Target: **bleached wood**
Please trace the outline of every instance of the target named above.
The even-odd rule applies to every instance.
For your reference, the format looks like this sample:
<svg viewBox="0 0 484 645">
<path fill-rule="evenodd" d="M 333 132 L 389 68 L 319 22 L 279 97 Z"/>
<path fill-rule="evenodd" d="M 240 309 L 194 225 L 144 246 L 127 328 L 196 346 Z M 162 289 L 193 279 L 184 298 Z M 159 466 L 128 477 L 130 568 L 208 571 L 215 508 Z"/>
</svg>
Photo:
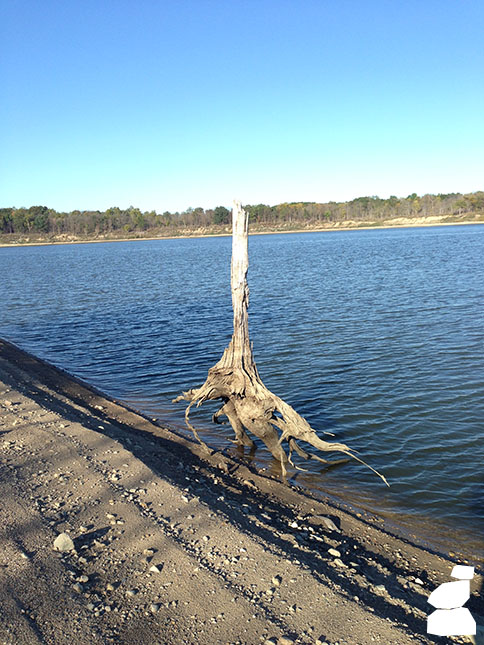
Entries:
<svg viewBox="0 0 484 645">
<path fill-rule="evenodd" d="M 193 405 L 200 406 L 206 400 L 221 400 L 222 405 L 213 418 L 216 423 L 221 416 L 226 416 L 235 433 L 235 444 L 253 447 L 253 442 L 248 435 L 247 431 L 262 440 L 275 458 L 281 463 L 282 475 L 286 475 L 286 465 L 288 461 L 292 464 L 291 456 L 293 449 L 305 458 L 315 459 L 327 463 L 324 459 L 301 449 L 296 441 L 303 441 L 323 452 L 341 452 L 366 465 L 388 485 L 385 477 L 366 464 L 346 445 L 322 440 L 304 418 L 285 402 L 266 388 L 258 373 L 250 343 L 248 319 L 249 293 L 247 274 L 249 266 L 248 247 L 248 216 L 239 202 L 234 201 L 232 215 L 232 240 L 231 285 L 233 312 L 233 333 L 231 341 L 220 359 L 209 371 L 205 383 L 199 388 L 185 392 L 173 401 L 185 400 L 189 402 L 185 415 L 186 422 L 199 442 L 205 445 L 190 422 L 189 413 Z M 288 443 L 290 452 L 288 457 L 282 445 Z"/>
</svg>

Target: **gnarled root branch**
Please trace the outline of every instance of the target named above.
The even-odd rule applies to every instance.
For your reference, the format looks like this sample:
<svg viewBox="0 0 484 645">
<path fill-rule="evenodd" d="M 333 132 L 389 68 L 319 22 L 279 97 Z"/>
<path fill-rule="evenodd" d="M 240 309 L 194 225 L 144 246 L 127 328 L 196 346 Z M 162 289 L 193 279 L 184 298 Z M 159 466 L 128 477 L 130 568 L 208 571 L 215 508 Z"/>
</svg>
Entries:
<svg viewBox="0 0 484 645">
<path fill-rule="evenodd" d="M 189 413 L 194 404 L 198 407 L 208 400 L 220 400 L 223 404 L 213 416 L 213 421 L 220 424 L 219 417 L 226 417 L 234 432 L 236 444 L 253 448 L 254 444 L 246 432 L 260 438 L 281 466 L 284 477 L 286 473 L 286 463 L 292 463 L 293 450 L 306 459 L 315 459 L 324 463 L 335 464 L 301 448 L 297 442 L 305 442 L 322 452 L 339 452 L 367 466 L 388 485 L 385 477 L 363 461 L 346 444 L 323 441 L 306 420 L 290 406 L 264 386 L 257 371 L 249 338 L 248 317 L 249 292 L 247 282 L 248 260 L 248 217 L 239 204 L 234 202 L 231 277 L 232 299 L 234 315 L 234 330 L 231 342 L 216 365 L 209 370 L 206 381 L 201 387 L 184 392 L 173 401 L 189 401 L 185 414 L 186 423 L 200 443 L 208 449 L 189 420 Z M 289 458 L 282 445 L 285 441 L 289 447 Z"/>
<path fill-rule="evenodd" d="M 222 407 L 212 416 L 216 422 L 220 424 L 220 417 L 226 417 L 235 434 L 235 443 L 242 446 L 254 447 L 254 443 L 247 434 L 247 430 L 263 441 L 270 452 L 281 464 L 282 474 L 286 475 L 286 466 L 288 462 L 294 466 L 292 459 L 293 450 L 305 459 L 316 460 L 329 465 L 346 462 L 351 459 L 342 459 L 337 462 L 325 459 L 316 454 L 308 452 L 299 446 L 299 442 L 305 442 L 322 452 L 339 452 L 365 465 L 389 485 L 385 477 L 357 456 L 353 450 L 343 443 L 329 442 L 322 440 L 304 418 L 297 413 L 294 409 L 265 387 L 255 369 L 255 364 L 250 365 L 246 362 L 243 368 L 235 365 L 235 354 L 232 341 L 221 360 L 210 370 L 206 381 L 200 388 L 189 390 L 178 397 L 175 401 L 185 400 L 189 402 L 185 415 L 186 422 L 196 438 L 202 445 L 206 446 L 189 420 L 189 412 L 194 405 L 198 407 L 208 400 L 222 399 Z M 285 441 L 289 447 L 289 457 L 282 446 Z M 231 367 L 227 370 L 227 363 L 231 363 Z"/>
</svg>

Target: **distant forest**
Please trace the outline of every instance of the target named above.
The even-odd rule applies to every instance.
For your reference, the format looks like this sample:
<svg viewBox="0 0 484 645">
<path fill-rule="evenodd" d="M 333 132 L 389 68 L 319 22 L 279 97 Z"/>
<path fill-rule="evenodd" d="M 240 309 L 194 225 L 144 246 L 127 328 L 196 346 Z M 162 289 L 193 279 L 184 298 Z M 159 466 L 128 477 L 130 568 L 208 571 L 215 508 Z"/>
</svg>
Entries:
<svg viewBox="0 0 484 645">
<path fill-rule="evenodd" d="M 213 230 L 224 230 L 230 222 L 231 212 L 222 205 L 212 209 L 190 208 L 182 212 L 169 212 L 143 211 L 132 206 L 126 209 L 112 207 L 104 211 L 85 211 L 59 212 L 46 206 L 34 206 L 27 208 L 0 208 L 0 234 L 31 234 L 51 236 L 131 236 L 148 232 L 155 234 L 181 234 L 188 231 Z M 415 218 L 437 216 L 441 218 L 460 217 L 468 213 L 473 219 L 484 214 L 484 191 L 467 194 L 456 193 L 419 196 L 415 193 L 403 198 L 392 196 L 387 199 L 382 199 L 376 196 L 359 198 L 345 202 L 314 203 L 310 202 L 285 203 L 274 206 L 261 204 L 244 206 L 255 229 L 307 228 L 354 222 L 368 222 L 377 223 L 400 218 Z"/>
</svg>

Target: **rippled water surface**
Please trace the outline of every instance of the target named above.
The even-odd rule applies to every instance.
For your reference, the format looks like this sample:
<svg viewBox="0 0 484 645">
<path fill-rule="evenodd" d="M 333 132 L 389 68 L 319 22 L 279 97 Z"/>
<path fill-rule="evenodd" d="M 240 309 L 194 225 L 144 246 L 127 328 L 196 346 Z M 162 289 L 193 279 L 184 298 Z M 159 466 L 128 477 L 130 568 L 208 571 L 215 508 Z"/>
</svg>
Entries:
<svg viewBox="0 0 484 645">
<path fill-rule="evenodd" d="M 356 463 L 328 470 L 309 464 L 310 472 L 294 474 L 296 481 L 401 522 L 408 522 L 454 549 L 484 554 L 484 225 L 258 236 L 250 237 L 250 323 L 256 361 L 265 385 L 285 399 L 317 429 L 329 431 L 360 452 L 362 457 L 385 474 L 392 485 L 388 490 L 376 476 Z M 173 405 L 170 400 L 184 389 L 203 383 L 209 367 L 217 361 L 231 337 L 230 238 L 206 238 L 0 249 L 0 335 L 142 410 L 178 427 L 183 425 L 183 405 Z M 197 415 L 210 443 L 220 441 L 210 427 L 203 407 Z M 271 469 L 271 458 L 259 449 L 256 464 Z M 231 434 L 222 426 L 222 441 Z"/>
</svg>

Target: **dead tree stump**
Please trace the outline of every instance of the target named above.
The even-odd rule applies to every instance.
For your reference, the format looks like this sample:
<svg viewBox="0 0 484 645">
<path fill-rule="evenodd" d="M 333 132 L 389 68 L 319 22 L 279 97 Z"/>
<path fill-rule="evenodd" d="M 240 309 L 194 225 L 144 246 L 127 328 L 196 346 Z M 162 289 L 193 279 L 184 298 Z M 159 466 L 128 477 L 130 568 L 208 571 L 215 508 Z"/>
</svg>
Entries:
<svg viewBox="0 0 484 645">
<path fill-rule="evenodd" d="M 220 360 L 208 371 L 207 379 L 201 387 L 184 392 L 173 401 L 185 400 L 189 402 L 185 415 L 187 425 L 201 444 L 205 445 L 190 422 L 189 414 L 193 405 L 199 406 L 208 400 L 220 400 L 222 405 L 212 418 L 216 423 L 222 415 L 227 418 L 235 433 L 235 443 L 242 446 L 254 447 L 254 443 L 248 435 L 247 431 L 262 440 L 272 454 L 281 464 L 283 477 L 286 473 L 286 465 L 288 461 L 292 464 L 291 456 L 294 450 L 305 459 L 316 459 L 324 463 L 333 463 L 307 452 L 298 445 L 297 441 L 306 442 L 323 452 L 340 452 L 367 465 L 345 444 L 328 442 L 321 439 L 307 421 L 290 406 L 267 389 L 260 378 L 254 359 L 249 336 L 248 316 L 249 294 L 247 275 L 249 265 L 248 252 L 248 216 L 238 202 L 234 202 L 232 221 L 233 228 L 232 243 L 231 284 L 233 311 L 233 333 L 231 341 Z M 284 441 L 289 445 L 289 457 L 283 447 Z M 373 470 L 388 485 L 385 477 L 369 466 Z"/>
</svg>

